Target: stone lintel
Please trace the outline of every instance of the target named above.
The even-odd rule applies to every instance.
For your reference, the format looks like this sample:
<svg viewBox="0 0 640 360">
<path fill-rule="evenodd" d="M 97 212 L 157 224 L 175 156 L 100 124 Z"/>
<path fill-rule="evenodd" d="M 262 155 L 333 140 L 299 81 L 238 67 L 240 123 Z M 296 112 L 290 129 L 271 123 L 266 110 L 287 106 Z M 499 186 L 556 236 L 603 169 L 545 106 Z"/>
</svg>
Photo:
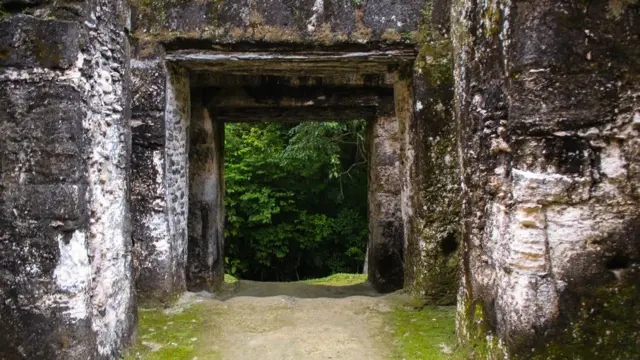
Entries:
<svg viewBox="0 0 640 360">
<path fill-rule="evenodd" d="M 393 98 L 393 89 L 383 88 L 345 88 L 318 86 L 290 87 L 278 87 L 274 89 L 273 85 L 267 83 L 263 86 L 251 88 L 204 88 L 201 92 L 207 99 L 207 105 L 211 107 L 224 108 L 244 108 L 299 107 L 303 108 L 328 107 L 361 107 L 378 106 L 381 102 L 383 97 Z"/>
<path fill-rule="evenodd" d="M 200 71 L 204 70 L 232 74 L 250 74 L 290 76 L 295 75 L 334 75 L 338 73 L 376 74 L 394 72 L 402 69 L 413 62 L 416 55 L 415 50 L 400 49 L 402 50 L 379 50 L 363 52 L 310 52 L 288 53 L 249 52 L 227 53 L 199 51 L 177 51 L 166 55 L 166 60 L 192 71 Z"/>
</svg>

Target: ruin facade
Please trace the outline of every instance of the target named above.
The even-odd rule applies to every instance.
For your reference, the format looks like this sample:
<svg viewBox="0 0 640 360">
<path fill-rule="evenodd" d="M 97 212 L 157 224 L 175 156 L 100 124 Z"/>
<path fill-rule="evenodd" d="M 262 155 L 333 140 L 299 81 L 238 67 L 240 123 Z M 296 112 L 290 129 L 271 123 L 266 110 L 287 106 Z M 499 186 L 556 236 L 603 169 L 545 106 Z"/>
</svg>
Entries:
<svg viewBox="0 0 640 360">
<path fill-rule="evenodd" d="M 186 290 L 214 289 L 222 280 L 224 261 L 223 143 L 225 122 L 366 119 L 369 125 L 369 279 L 383 293 L 403 288 L 432 304 L 458 304 L 457 335 L 483 358 L 566 358 L 567 354 L 599 354 L 622 359 L 639 358 L 640 202 L 640 9 L 634 0 L 555 1 L 385 0 L 132 0 L 0 0 L 0 311 L 0 359 L 117 359 L 135 337 L 137 303 L 169 303 Z"/>
</svg>

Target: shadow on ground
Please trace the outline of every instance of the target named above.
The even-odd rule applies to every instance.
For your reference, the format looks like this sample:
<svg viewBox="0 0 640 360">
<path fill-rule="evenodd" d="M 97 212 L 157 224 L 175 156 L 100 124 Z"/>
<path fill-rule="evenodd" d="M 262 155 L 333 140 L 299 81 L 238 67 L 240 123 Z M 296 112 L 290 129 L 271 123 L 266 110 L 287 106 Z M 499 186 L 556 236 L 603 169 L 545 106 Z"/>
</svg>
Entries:
<svg viewBox="0 0 640 360">
<path fill-rule="evenodd" d="M 343 286 L 322 285 L 299 282 L 284 283 L 280 282 L 262 282 L 242 280 L 231 285 L 231 288 L 217 295 L 216 298 L 224 301 L 239 297 L 257 297 L 261 298 L 265 297 L 286 296 L 303 299 L 322 298 L 338 299 L 356 296 L 373 297 L 377 297 L 381 295 L 372 289 L 368 283 L 365 283 Z"/>
</svg>

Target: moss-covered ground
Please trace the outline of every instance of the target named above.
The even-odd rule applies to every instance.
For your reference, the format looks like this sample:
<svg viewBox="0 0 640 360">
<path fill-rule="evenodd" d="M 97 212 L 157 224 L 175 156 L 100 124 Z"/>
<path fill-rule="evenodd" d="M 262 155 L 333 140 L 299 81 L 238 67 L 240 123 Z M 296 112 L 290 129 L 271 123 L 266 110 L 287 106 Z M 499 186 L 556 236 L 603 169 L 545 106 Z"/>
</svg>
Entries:
<svg viewBox="0 0 640 360">
<path fill-rule="evenodd" d="M 394 336 L 395 350 L 393 359 L 420 360 L 460 360 L 473 358 L 468 348 L 458 346 L 455 333 L 455 324 L 456 306 L 422 306 L 409 302 L 396 304 L 389 316 L 389 323 L 394 327 Z"/>
<path fill-rule="evenodd" d="M 131 349 L 125 359 L 130 360 L 138 359 L 153 360 L 164 360 L 191 359 L 199 355 L 198 350 L 206 339 L 215 336 L 215 324 L 210 320 L 215 319 L 211 312 L 216 310 L 207 305 L 195 303 L 168 309 L 139 309 L 139 330 L 138 343 Z M 215 354 L 209 354 L 206 359 L 214 360 L 220 358 Z M 203 360 L 202 356 L 197 358 Z"/>
<path fill-rule="evenodd" d="M 369 333 L 372 338 L 357 340 L 381 346 L 378 353 L 383 359 L 409 359 L 413 360 L 466 359 L 472 358 L 469 351 L 456 345 L 455 328 L 455 307 L 440 307 L 426 306 L 403 293 L 371 297 L 360 289 L 368 279 L 364 274 L 336 274 L 329 277 L 298 282 L 302 295 L 307 294 L 309 285 L 329 290 L 331 286 L 341 289 L 349 289 L 361 297 L 351 300 L 340 300 L 342 294 L 335 299 L 325 296 L 318 298 L 302 296 L 297 300 L 288 300 L 276 297 L 256 297 L 241 285 L 246 283 L 229 275 L 225 276 L 225 283 L 230 284 L 227 288 L 243 297 L 221 301 L 207 296 L 193 294 L 183 297 L 170 308 L 139 309 L 139 330 L 138 343 L 127 353 L 126 360 L 146 359 L 150 360 L 181 359 L 220 359 L 223 353 L 229 355 L 228 342 L 240 347 L 246 336 L 255 337 L 254 343 L 263 337 L 270 339 L 273 334 L 287 334 L 301 346 L 311 342 L 317 351 L 330 353 L 339 343 L 321 329 L 320 322 L 327 321 L 344 332 L 341 336 L 360 334 L 363 325 L 371 331 L 375 328 L 380 329 Z M 278 341 L 267 346 L 269 354 L 279 354 Z M 269 289 L 270 283 L 247 282 L 248 286 Z M 318 332 L 307 338 L 301 338 L 301 330 L 304 334 Z M 333 314 L 330 318 L 325 317 L 328 312 Z M 305 318 L 316 319 L 309 323 Z"/>
<path fill-rule="evenodd" d="M 306 280 L 302 281 L 309 284 L 317 285 L 336 286 L 346 286 L 355 285 L 363 283 L 367 281 L 367 274 L 349 274 L 339 273 L 323 278 Z"/>
</svg>

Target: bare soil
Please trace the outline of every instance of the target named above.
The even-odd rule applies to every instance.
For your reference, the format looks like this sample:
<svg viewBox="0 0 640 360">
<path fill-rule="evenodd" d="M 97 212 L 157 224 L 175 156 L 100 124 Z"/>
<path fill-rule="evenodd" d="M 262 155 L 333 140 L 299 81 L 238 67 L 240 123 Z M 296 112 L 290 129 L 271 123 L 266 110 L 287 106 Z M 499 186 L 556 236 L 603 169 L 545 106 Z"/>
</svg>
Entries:
<svg viewBox="0 0 640 360">
<path fill-rule="evenodd" d="M 393 349 L 393 329 L 385 323 L 385 313 L 392 311 L 392 296 L 380 296 L 367 284 L 344 286 L 313 285 L 305 283 L 270 283 L 247 281 L 239 281 L 231 289 L 217 296 L 207 296 L 203 294 L 192 294 L 182 299 L 183 303 L 197 302 L 209 309 L 203 316 L 212 316 L 206 323 L 210 325 L 205 329 L 203 341 L 198 351 L 197 359 L 261 360 L 308 359 L 390 359 Z"/>
</svg>

